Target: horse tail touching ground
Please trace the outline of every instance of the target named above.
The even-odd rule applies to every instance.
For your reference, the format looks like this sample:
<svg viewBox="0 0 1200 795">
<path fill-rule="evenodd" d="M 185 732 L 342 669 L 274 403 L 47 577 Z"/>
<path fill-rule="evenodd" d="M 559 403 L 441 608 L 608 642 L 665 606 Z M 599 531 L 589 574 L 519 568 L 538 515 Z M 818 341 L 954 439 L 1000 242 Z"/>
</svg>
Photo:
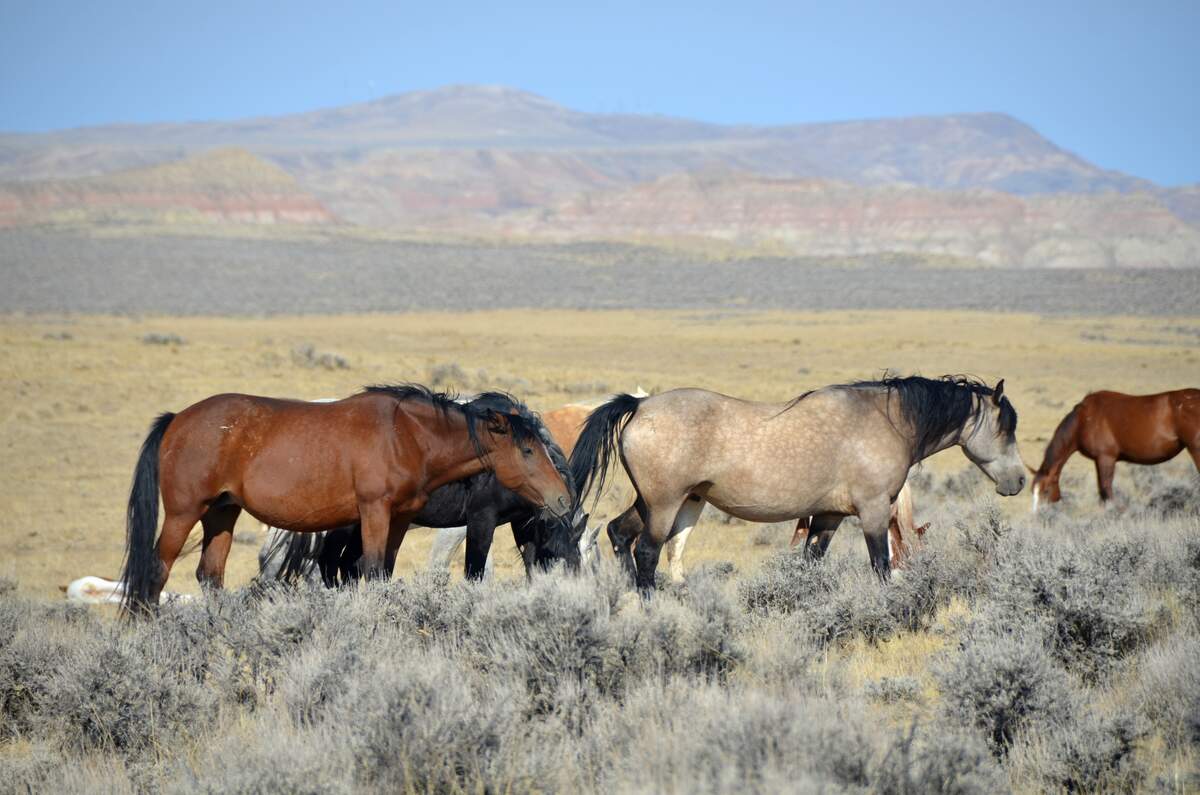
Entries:
<svg viewBox="0 0 1200 795">
<path fill-rule="evenodd" d="M 124 586 L 123 605 L 127 610 L 156 602 L 162 565 L 155 548 L 158 519 L 159 484 L 159 452 L 162 440 L 175 414 L 167 412 L 156 417 L 142 446 L 135 468 L 133 482 L 127 508 L 127 534 L 125 559 L 121 582 Z"/>
<path fill-rule="evenodd" d="M 571 454 L 569 466 L 573 481 L 577 489 L 577 506 L 582 504 L 584 498 L 594 484 L 596 488 L 597 499 L 602 491 L 605 479 L 617 447 L 620 432 L 626 422 L 635 415 L 643 399 L 629 394 L 618 394 L 591 412 L 587 419 Z"/>
</svg>

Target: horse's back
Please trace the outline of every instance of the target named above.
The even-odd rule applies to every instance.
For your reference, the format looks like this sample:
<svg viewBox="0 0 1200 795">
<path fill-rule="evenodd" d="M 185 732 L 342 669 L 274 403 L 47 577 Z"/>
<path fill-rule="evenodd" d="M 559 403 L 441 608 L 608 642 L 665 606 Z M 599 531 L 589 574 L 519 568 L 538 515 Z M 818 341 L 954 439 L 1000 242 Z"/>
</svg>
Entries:
<svg viewBox="0 0 1200 795">
<path fill-rule="evenodd" d="M 792 403 L 761 403 L 734 398 L 703 389 L 679 389 L 644 400 L 622 434 L 622 450 L 628 467 L 643 493 L 647 484 L 672 493 L 692 488 L 722 510 L 752 521 L 774 521 L 807 513 L 845 507 L 849 498 L 843 483 L 857 474 L 854 462 L 844 461 L 844 442 L 855 427 L 862 427 L 864 409 L 840 390 L 820 390 Z"/>
<path fill-rule="evenodd" d="M 1079 413 L 1081 449 L 1092 458 L 1111 457 L 1136 463 L 1149 464 L 1159 463 L 1176 455 L 1187 442 L 1180 430 L 1180 391 L 1140 395 L 1133 395 L 1112 391 L 1099 391 L 1088 394 L 1076 409 Z M 1195 402 L 1200 410 L 1200 401 Z"/>
</svg>

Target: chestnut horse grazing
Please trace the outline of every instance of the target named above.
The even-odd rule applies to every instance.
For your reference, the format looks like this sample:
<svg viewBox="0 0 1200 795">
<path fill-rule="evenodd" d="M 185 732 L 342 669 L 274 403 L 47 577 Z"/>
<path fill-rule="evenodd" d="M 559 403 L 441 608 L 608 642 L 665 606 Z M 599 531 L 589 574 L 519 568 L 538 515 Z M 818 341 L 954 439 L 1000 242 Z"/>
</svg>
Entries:
<svg viewBox="0 0 1200 795">
<path fill-rule="evenodd" d="M 202 522 L 204 534 L 197 576 L 202 584 L 221 587 L 235 521 L 243 509 L 264 523 L 296 532 L 316 532 L 361 522 L 363 553 L 359 570 L 373 577 L 390 570 L 411 520 L 438 487 L 491 469 L 501 484 L 562 519 L 572 511 L 571 494 L 532 425 L 521 416 L 456 403 L 451 397 L 414 385 L 368 387 L 365 391 L 337 402 L 317 403 L 234 394 L 212 396 L 176 414 L 164 413 L 153 424 L 140 452 L 128 505 L 126 562 L 123 577 L 127 608 L 140 609 L 156 604 L 176 557 L 196 521 Z M 155 544 L 160 489 L 165 513 L 161 534 Z"/>
<path fill-rule="evenodd" d="M 1015 438 L 1017 416 L 999 381 L 994 389 L 963 376 L 932 379 L 915 376 L 824 387 L 782 404 L 752 403 L 701 389 L 680 389 L 643 399 L 620 394 L 591 413 L 570 460 L 578 493 L 602 489 L 606 470 L 618 454 L 637 492 L 635 507 L 645 527 L 636 544 L 636 585 L 651 591 L 661 547 L 669 537 L 689 531 L 706 503 L 747 521 L 774 522 L 815 517 L 805 548 L 809 555 L 821 556 L 845 515 L 857 515 L 861 520 L 872 566 L 885 579 L 890 570 L 887 534 L 892 503 L 905 483 L 910 467 L 932 454 L 956 444 L 995 484 L 1000 495 L 1013 496 L 1023 488 L 1026 476 Z M 628 567 L 635 568 L 629 549 L 617 551 Z"/>
<path fill-rule="evenodd" d="M 1105 503 L 1113 497 L 1112 485 L 1116 461 L 1148 465 L 1164 463 L 1186 448 L 1200 471 L 1200 389 L 1193 388 L 1142 396 L 1106 391 L 1090 393 L 1068 413 L 1060 423 L 1047 447 L 1042 463 L 1035 473 L 1032 486 L 1033 511 L 1037 510 L 1041 501 L 1056 502 L 1061 498 L 1059 480 L 1062 468 L 1071 455 L 1077 452 L 1094 461 L 1100 498 Z"/>
</svg>

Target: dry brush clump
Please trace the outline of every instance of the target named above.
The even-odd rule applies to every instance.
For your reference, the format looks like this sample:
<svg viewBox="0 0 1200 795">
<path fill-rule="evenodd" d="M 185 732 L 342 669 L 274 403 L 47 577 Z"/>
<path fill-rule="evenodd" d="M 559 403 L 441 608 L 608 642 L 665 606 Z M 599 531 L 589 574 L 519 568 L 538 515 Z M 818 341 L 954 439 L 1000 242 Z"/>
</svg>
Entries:
<svg viewBox="0 0 1200 795">
<path fill-rule="evenodd" d="M 933 504 L 934 526 L 906 570 L 884 584 L 873 577 L 854 529 L 819 563 L 787 551 L 744 573 L 720 562 L 692 569 L 685 587 L 665 586 L 648 602 L 637 596 L 615 565 L 588 577 L 552 572 L 531 581 L 455 582 L 442 573 L 329 590 L 261 585 L 166 607 L 153 619 L 130 623 L 22 599 L 11 587 L 0 587 L 0 781 L 19 791 L 217 792 L 836 791 L 865 792 L 1130 791 L 1195 787 L 1200 731 L 1196 600 L 1200 578 L 1200 520 L 1187 513 L 1066 513 L 1010 520 L 990 500 L 973 493 Z"/>
</svg>

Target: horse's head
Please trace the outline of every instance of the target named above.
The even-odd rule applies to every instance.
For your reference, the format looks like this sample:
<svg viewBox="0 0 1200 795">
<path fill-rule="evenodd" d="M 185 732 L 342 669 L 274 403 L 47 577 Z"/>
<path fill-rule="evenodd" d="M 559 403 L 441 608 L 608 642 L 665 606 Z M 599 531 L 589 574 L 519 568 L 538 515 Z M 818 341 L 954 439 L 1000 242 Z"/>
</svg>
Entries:
<svg viewBox="0 0 1200 795">
<path fill-rule="evenodd" d="M 1036 513 L 1042 503 L 1058 503 L 1061 499 L 1061 494 L 1058 477 L 1039 471 L 1034 471 L 1031 485 L 1032 499 L 1032 512 Z"/>
<path fill-rule="evenodd" d="M 586 522 L 588 515 L 578 510 L 573 520 L 559 519 L 531 518 L 518 528 L 514 527 L 514 534 L 519 538 L 527 564 L 533 564 L 547 570 L 554 564 L 561 562 L 571 571 L 579 571 L 582 563 L 591 561 L 585 559 L 586 540 L 589 535 Z"/>
<path fill-rule="evenodd" d="M 1003 395 L 1004 382 L 1001 378 L 995 388 L 980 394 L 977 402 L 975 422 L 970 425 L 960 443 L 967 457 L 981 469 L 996 485 L 997 493 L 1003 496 L 1013 496 L 1020 492 L 1026 483 L 1026 467 L 1020 455 L 1015 434 L 1017 415 L 1009 400 Z"/>
<path fill-rule="evenodd" d="M 493 412 L 489 417 L 487 427 L 490 443 L 486 444 L 492 469 L 499 483 L 533 505 L 541 508 L 554 519 L 563 520 L 571 513 L 573 496 L 565 481 L 562 473 L 555 464 L 545 443 L 538 434 L 534 422 L 522 415 Z"/>
</svg>

